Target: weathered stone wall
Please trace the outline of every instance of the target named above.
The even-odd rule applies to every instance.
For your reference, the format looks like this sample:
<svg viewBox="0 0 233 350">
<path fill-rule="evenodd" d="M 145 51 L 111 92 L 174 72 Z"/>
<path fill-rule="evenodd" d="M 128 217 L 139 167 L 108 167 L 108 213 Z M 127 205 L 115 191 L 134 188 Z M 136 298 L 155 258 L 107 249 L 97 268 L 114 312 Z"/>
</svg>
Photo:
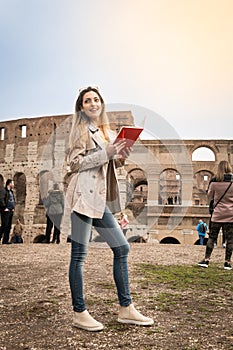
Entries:
<svg viewBox="0 0 233 350">
<path fill-rule="evenodd" d="M 233 140 L 144 140 L 136 145 L 124 168 L 120 168 L 118 172 L 123 208 L 127 203 L 131 175 L 133 171 L 138 171 L 138 178 L 134 179 L 134 185 L 140 182 L 147 190 L 143 203 L 140 203 L 140 192 L 137 196 L 138 203 L 131 203 L 135 211 L 138 207 L 138 217 L 133 217 L 130 204 L 126 210 L 131 218 L 131 234 L 137 233 L 143 235 L 149 230 L 150 236 L 159 241 L 167 237 L 173 237 L 180 243 L 193 244 L 197 239 L 195 228 L 200 218 L 208 222 L 209 218 L 205 192 L 207 184 L 203 179 L 204 175 L 212 176 L 216 171 L 218 162 L 227 158 L 233 165 Z M 20 217 L 25 226 L 26 236 L 26 241 L 31 242 L 34 236 L 40 233 L 44 233 L 45 223 L 45 212 L 42 200 L 47 194 L 54 182 L 59 183 L 61 189 L 65 189 L 68 179 L 65 159 L 68 148 L 68 140 L 72 119 L 71 114 L 45 117 L 31 118 L 0 122 L 0 130 L 4 129 L 4 137 L 0 141 L 0 185 L 3 185 L 7 178 L 13 178 L 15 182 L 15 191 L 17 204 L 14 219 Z M 130 111 L 108 112 L 112 129 L 118 129 L 122 125 L 133 125 L 133 117 Z M 198 147 L 206 147 L 214 153 L 215 161 L 192 161 L 192 154 Z M 174 205 L 167 205 L 164 201 L 164 193 L 181 193 L 181 202 Z M 160 176 L 167 171 L 175 171 L 180 177 L 179 183 L 175 180 Z M 70 233 L 65 229 L 65 234 Z"/>
</svg>

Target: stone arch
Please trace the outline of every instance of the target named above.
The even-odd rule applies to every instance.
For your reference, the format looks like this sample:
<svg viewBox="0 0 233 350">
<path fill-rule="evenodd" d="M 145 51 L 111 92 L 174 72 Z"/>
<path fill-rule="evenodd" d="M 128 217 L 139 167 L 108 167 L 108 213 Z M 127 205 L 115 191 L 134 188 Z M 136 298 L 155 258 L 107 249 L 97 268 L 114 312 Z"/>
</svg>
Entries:
<svg viewBox="0 0 233 350">
<path fill-rule="evenodd" d="M 194 174 L 193 185 L 193 205 L 207 205 L 207 198 L 206 194 L 210 180 L 213 176 L 213 173 L 207 170 L 200 170 Z"/>
<path fill-rule="evenodd" d="M 182 178 L 181 180 L 181 175 L 176 169 L 172 168 L 168 168 L 163 170 L 160 174 L 159 179 L 159 194 L 158 203 L 162 205 L 181 205 L 182 201 L 182 195 L 181 191 L 182 187 L 181 184 Z"/>
<path fill-rule="evenodd" d="M 126 208 L 131 210 L 135 218 L 138 217 L 143 210 L 147 202 L 148 189 L 148 185 L 147 178 L 145 172 L 145 171 L 138 167 L 137 167 L 130 169 L 127 174 L 126 192 L 127 198 L 126 197 L 127 204 Z"/>
<path fill-rule="evenodd" d="M 207 145 L 203 144 L 198 146 L 193 150 L 192 151 L 192 161 L 210 161 L 215 162 L 216 160 L 216 156 L 217 150 L 209 145 Z"/>
<path fill-rule="evenodd" d="M 128 195 L 127 202 L 137 202 L 142 203 L 147 201 L 148 185 L 148 184 L 145 172 L 140 168 L 133 168 L 128 172 L 127 177 L 128 187 L 127 185 Z"/>
<path fill-rule="evenodd" d="M 22 223 L 24 223 L 24 212 L 26 200 L 26 194 L 27 196 L 26 189 L 26 178 L 25 174 L 21 172 L 17 172 L 14 176 L 13 178 L 14 184 L 14 191 L 16 203 L 14 219 L 19 218 Z"/>
<path fill-rule="evenodd" d="M 168 236 L 170 237 L 164 237 L 160 242 L 160 244 L 180 244 L 179 240 L 175 239 L 177 238 L 172 237 Z"/>
</svg>

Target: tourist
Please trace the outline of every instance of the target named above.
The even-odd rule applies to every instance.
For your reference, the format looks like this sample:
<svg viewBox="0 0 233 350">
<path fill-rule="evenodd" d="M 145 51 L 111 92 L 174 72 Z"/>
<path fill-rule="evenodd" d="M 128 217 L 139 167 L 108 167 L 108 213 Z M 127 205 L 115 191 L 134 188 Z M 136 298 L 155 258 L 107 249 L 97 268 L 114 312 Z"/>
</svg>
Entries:
<svg viewBox="0 0 233 350">
<path fill-rule="evenodd" d="M 128 230 L 128 226 L 129 222 L 128 217 L 125 213 L 121 212 L 120 217 L 120 226 L 122 230 L 124 235 L 126 236 L 126 234 Z"/>
<path fill-rule="evenodd" d="M 213 212 L 211 218 L 211 228 L 209 233 L 209 237 L 207 242 L 205 254 L 205 259 L 198 263 L 199 266 L 206 268 L 208 267 L 210 258 L 214 247 L 215 242 L 217 242 L 219 232 L 221 228 L 225 232 L 226 242 L 225 258 L 224 269 L 229 270 L 233 269 L 230 262 L 232 254 L 233 246 L 233 217 L 232 213 L 233 209 L 233 191 L 232 180 L 233 182 L 232 168 L 228 161 L 223 160 L 219 163 L 216 176 L 216 181 L 212 181 L 209 187 L 207 196 L 209 201 L 212 199 L 214 200 L 213 205 Z"/>
<path fill-rule="evenodd" d="M 20 220 L 21 219 L 17 219 L 16 223 L 13 229 L 12 242 L 15 243 L 23 243 L 23 239 L 22 237 L 24 229 L 22 224 Z"/>
<path fill-rule="evenodd" d="M 89 331 L 99 331 L 103 329 L 103 324 L 95 320 L 86 309 L 83 293 L 83 265 L 87 254 L 92 225 L 107 243 L 113 252 L 113 273 L 118 295 L 119 305 L 118 322 L 145 326 L 153 324 L 153 319 L 144 316 L 135 309 L 131 299 L 128 277 L 128 261 L 129 245 L 113 214 L 121 211 L 119 200 L 119 192 L 115 169 L 115 166 L 122 166 L 124 159 L 128 157 L 130 150 L 125 148 L 125 140 L 121 140 L 114 144 L 112 142 L 115 137 L 109 127 L 104 101 L 97 87 L 88 87 L 80 90 L 75 105 L 75 111 L 70 136 L 70 150 L 68 158 L 70 169 L 73 174 L 68 186 L 66 198 L 71 208 L 71 257 L 69 273 L 69 277 L 74 315 L 74 326 Z"/>
<path fill-rule="evenodd" d="M 12 179 L 8 179 L 6 182 L 5 187 L 0 190 L 0 204 L 1 218 L 1 222 L 0 241 L 2 238 L 2 244 L 10 244 L 9 238 L 12 224 L 12 220 L 14 212 L 15 204 L 15 199 L 13 190 L 14 188 L 14 183 Z"/>
<path fill-rule="evenodd" d="M 44 205 L 46 209 L 46 217 L 47 221 L 46 226 L 45 240 L 41 243 L 50 243 L 50 238 L 53 228 L 53 234 L 52 243 L 56 243 L 59 244 L 60 242 L 60 229 L 62 218 L 64 211 L 64 199 L 63 192 L 59 190 L 59 184 L 55 183 L 52 190 L 50 190 L 48 196 L 44 199 L 43 200 Z"/>
<path fill-rule="evenodd" d="M 204 239 L 208 230 L 208 227 L 206 223 L 201 219 L 200 219 L 198 224 L 196 228 L 198 234 L 200 245 L 204 245 Z"/>
</svg>

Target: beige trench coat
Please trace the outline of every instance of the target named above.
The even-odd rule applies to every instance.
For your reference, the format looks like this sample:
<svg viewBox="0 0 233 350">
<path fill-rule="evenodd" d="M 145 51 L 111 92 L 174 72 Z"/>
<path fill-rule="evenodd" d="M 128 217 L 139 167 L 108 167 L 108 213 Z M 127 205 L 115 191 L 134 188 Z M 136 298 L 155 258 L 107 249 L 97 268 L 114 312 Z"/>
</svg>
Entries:
<svg viewBox="0 0 233 350">
<path fill-rule="evenodd" d="M 89 125 L 88 130 L 88 141 L 84 144 L 78 143 L 68 156 L 68 160 L 72 174 L 72 177 L 69 184 L 66 195 L 66 204 L 71 210 L 92 218 L 102 218 L 106 206 L 106 204 L 113 213 L 121 211 L 119 196 L 119 190 L 115 167 L 120 165 L 113 160 L 109 160 L 107 155 L 104 141 L 101 138 L 98 130 L 94 125 Z"/>
</svg>

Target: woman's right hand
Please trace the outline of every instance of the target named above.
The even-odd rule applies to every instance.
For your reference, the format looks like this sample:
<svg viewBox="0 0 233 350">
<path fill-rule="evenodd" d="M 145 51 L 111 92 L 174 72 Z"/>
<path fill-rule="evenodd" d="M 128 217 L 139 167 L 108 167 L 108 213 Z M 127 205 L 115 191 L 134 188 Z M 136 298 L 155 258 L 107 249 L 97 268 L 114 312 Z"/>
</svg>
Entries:
<svg viewBox="0 0 233 350">
<path fill-rule="evenodd" d="M 120 155 L 121 158 L 123 156 L 119 154 L 122 152 L 121 151 L 125 148 L 126 142 L 124 139 L 122 139 L 113 144 L 108 144 L 106 147 L 106 152 L 107 154 L 109 159 L 113 158 L 116 155 Z"/>
</svg>

